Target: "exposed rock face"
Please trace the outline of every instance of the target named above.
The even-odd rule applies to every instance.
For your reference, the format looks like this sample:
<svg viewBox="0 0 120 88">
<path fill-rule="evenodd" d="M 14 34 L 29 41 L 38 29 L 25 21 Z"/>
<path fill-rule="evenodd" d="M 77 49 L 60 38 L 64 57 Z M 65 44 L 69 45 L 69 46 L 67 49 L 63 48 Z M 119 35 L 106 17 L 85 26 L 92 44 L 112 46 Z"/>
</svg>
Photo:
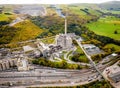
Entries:
<svg viewBox="0 0 120 88">
<path fill-rule="evenodd" d="M 14 10 L 15 13 L 20 14 L 26 14 L 32 16 L 42 16 L 46 15 L 46 11 L 45 7 L 41 6 L 36 5 L 38 6 L 34 5 L 26 5 L 28 6 L 23 6 L 18 8 Z"/>
</svg>

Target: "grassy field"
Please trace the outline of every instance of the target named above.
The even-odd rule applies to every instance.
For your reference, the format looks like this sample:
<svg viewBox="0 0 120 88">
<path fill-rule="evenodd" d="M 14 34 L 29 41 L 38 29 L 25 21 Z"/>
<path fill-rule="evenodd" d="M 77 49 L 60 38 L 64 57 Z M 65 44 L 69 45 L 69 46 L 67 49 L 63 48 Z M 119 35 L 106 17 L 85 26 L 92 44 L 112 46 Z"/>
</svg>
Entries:
<svg viewBox="0 0 120 88">
<path fill-rule="evenodd" d="M 89 6 L 80 5 L 80 6 L 72 6 L 73 5 L 69 6 L 69 10 L 70 10 L 70 12 L 76 14 L 84 18 L 86 18 L 89 19 L 90 18 L 90 15 L 87 14 L 86 12 L 82 11 L 83 10 L 87 9 L 87 12 L 93 15 L 96 15 L 99 16 L 101 14 L 92 8 L 91 6 L 89 7 Z M 83 9 L 81 10 L 81 9 Z"/>
<path fill-rule="evenodd" d="M 101 10 L 104 12 L 109 12 L 115 14 L 120 14 L 120 11 L 116 11 L 112 10 L 108 11 L 110 10 Z"/>
<path fill-rule="evenodd" d="M 84 54 L 80 56 L 79 59 L 84 62 L 87 63 L 89 62 L 88 59 L 85 54 Z M 76 52 L 83 53 L 84 53 L 80 47 L 78 46 L 76 46 L 77 48 Z"/>
<path fill-rule="evenodd" d="M 120 39 L 120 19 L 119 18 L 111 17 L 104 17 L 106 18 L 101 18 L 96 22 L 88 23 L 87 26 L 89 29 L 100 35 L 102 35 L 110 37 L 115 39 L 118 40 Z M 118 34 L 114 34 L 115 29 L 116 30 L 118 31 Z"/>
<path fill-rule="evenodd" d="M 81 15 L 85 15 L 87 14 L 79 9 L 85 8 L 83 7 L 79 7 L 69 6 L 69 8 L 73 13 Z"/>
<path fill-rule="evenodd" d="M 50 44 L 54 43 L 55 39 L 56 38 L 48 38 L 50 37 L 47 38 L 43 40 L 41 40 L 42 42 L 46 44 Z"/>
<path fill-rule="evenodd" d="M 8 17 L 6 15 L 2 14 L 0 14 L 0 21 L 8 20 Z"/>
</svg>

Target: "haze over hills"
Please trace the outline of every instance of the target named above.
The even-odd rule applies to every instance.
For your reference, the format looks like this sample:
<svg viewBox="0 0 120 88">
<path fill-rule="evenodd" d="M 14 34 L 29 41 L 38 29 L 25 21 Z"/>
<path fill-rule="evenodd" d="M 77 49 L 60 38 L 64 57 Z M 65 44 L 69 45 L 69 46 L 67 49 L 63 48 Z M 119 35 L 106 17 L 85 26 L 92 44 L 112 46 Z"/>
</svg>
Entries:
<svg viewBox="0 0 120 88">
<path fill-rule="evenodd" d="M 90 3 L 77 3 L 73 5 L 78 5 L 90 7 L 93 7 L 93 9 L 99 9 L 110 10 L 114 10 L 119 11 L 120 9 L 120 1 L 108 1 L 110 2 L 98 3 L 100 4 Z"/>
<path fill-rule="evenodd" d="M 72 5 L 81 6 L 90 8 L 94 9 L 98 9 L 109 10 L 120 11 L 120 1 L 108 1 L 110 2 L 98 3 L 100 4 L 90 3 L 81 3 L 69 4 Z M 11 10 L 12 8 L 12 12 L 13 11 L 18 9 L 19 11 L 17 12 L 25 12 L 25 9 L 29 8 L 27 9 L 32 8 L 31 10 L 32 12 L 32 9 L 35 10 L 33 9 L 38 8 L 41 9 L 41 13 L 39 12 L 37 13 L 44 14 L 45 13 L 44 10 L 46 8 L 41 7 L 43 6 L 39 4 L 29 5 L 24 4 L 22 5 L 18 5 L 12 4 L 14 5 L 11 4 L 7 5 L 0 5 L 0 8 L 5 7 L 7 6 L 6 10 Z M 35 9 L 37 10 L 39 9 Z"/>
<path fill-rule="evenodd" d="M 120 11 L 120 1 L 109 1 L 111 2 L 107 2 L 99 4 L 98 6 L 103 9 L 109 10 L 113 10 L 118 11 L 116 10 Z"/>
</svg>

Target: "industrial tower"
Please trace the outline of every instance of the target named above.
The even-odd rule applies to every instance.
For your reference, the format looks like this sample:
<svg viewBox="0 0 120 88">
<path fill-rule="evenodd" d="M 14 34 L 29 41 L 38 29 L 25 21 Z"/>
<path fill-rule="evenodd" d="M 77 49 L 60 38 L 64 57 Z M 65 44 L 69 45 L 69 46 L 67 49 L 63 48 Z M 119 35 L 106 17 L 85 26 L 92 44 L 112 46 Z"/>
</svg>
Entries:
<svg viewBox="0 0 120 88">
<path fill-rule="evenodd" d="M 65 16 L 64 20 L 65 18 L 65 23 L 64 34 L 60 34 L 56 36 L 56 45 L 58 45 L 62 46 L 63 49 L 67 49 L 72 47 L 72 41 L 71 37 L 67 34 L 67 16 Z"/>
</svg>

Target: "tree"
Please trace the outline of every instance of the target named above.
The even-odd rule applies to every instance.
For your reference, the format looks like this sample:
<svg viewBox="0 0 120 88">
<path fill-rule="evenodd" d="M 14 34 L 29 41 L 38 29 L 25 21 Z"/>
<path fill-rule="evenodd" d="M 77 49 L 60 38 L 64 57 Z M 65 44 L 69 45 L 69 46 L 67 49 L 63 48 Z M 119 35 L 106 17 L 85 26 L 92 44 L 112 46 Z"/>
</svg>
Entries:
<svg viewBox="0 0 120 88">
<path fill-rule="evenodd" d="M 115 29 L 114 34 L 118 34 L 118 31 L 116 30 Z"/>
</svg>

